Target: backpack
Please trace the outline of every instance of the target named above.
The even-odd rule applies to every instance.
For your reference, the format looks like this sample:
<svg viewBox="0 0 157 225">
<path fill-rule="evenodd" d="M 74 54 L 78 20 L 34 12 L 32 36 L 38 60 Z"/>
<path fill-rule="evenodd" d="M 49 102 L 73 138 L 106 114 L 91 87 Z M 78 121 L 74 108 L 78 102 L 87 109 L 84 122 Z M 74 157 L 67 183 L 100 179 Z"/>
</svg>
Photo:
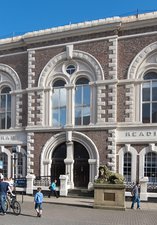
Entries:
<svg viewBox="0 0 157 225">
<path fill-rule="evenodd" d="M 131 195 L 134 196 L 135 192 L 135 188 L 133 187 L 131 191 Z"/>
</svg>

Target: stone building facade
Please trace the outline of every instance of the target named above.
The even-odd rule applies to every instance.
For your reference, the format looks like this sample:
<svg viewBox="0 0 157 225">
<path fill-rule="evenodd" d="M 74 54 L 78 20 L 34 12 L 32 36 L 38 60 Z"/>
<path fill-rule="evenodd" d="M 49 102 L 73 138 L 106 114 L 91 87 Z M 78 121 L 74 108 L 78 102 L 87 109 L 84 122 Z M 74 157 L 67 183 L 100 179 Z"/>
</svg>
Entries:
<svg viewBox="0 0 157 225">
<path fill-rule="evenodd" d="M 126 182 L 134 182 L 138 179 L 147 176 L 150 182 L 156 182 L 157 176 L 157 24 L 157 12 L 125 17 L 116 17 L 63 26 L 50 29 L 32 32 L 19 36 L 0 40 L 0 159 L 5 176 L 24 177 L 29 174 L 33 174 L 37 177 L 47 177 L 58 178 L 62 174 L 68 174 L 70 188 L 81 187 L 91 187 L 95 178 L 98 174 L 99 165 L 106 165 L 113 171 L 118 172 L 125 176 Z"/>
</svg>

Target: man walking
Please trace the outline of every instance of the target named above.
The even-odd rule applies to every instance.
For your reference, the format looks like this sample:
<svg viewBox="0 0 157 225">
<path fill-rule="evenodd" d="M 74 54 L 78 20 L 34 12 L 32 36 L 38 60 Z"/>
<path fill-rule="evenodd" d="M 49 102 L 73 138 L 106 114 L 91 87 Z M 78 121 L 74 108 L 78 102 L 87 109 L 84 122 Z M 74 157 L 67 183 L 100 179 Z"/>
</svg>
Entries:
<svg viewBox="0 0 157 225">
<path fill-rule="evenodd" d="M 5 205 L 6 201 L 7 193 L 8 189 L 12 194 L 12 192 L 9 186 L 9 183 L 4 181 L 4 179 L 1 179 L 0 186 L 0 200 L 1 210 L 4 216 L 6 213 L 6 203 Z"/>
<path fill-rule="evenodd" d="M 136 183 L 133 188 L 131 192 L 132 194 L 132 202 L 131 209 L 134 209 L 134 205 L 137 201 L 137 209 L 140 209 L 140 203 L 139 190 L 138 191 L 139 187 L 139 182 L 136 182 Z"/>
</svg>

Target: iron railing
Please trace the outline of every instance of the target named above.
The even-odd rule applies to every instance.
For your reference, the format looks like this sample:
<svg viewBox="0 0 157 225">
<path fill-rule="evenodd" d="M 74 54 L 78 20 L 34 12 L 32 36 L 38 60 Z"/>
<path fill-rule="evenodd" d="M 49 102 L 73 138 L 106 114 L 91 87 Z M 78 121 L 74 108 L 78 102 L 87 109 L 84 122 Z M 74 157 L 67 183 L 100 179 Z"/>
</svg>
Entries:
<svg viewBox="0 0 157 225">
<path fill-rule="evenodd" d="M 51 182 L 51 177 L 49 176 L 38 176 L 40 177 L 36 177 L 34 180 L 33 185 L 36 186 L 46 186 L 44 187 L 50 186 Z"/>
</svg>

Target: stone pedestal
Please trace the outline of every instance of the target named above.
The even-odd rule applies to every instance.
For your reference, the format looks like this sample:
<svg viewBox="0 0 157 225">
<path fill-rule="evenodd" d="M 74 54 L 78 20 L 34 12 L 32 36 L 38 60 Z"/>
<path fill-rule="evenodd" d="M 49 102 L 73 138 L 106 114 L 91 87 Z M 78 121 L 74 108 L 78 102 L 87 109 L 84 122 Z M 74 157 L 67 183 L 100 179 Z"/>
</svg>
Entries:
<svg viewBox="0 0 157 225">
<path fill-rule="evenodd" d="M 148 201 L 147 185 L 147 184 L 149 180 L 148 177 L 144 177 L 140 179 L 140 188 L 141 186 L 140 191 L 140 200 L 143 201 Z"/>
<path fill-rule="evenodd" d="M 125 210 L 126 206 L 125 205 L 125 185 L 121 184 L 107 184 L 95 183 L 94 186 L 94 208 L 111 209 L 121 210 Z"/>
<path fill-rule="evenodd" d="M 67 196 L 68 192 L 68 188 L 67 184 L 68 176 L 66 175 L 60 175 L 59 180 L 60 178 L 60 196 Z"/>
<path fill-rule="evenodd" d="M 35 178 L 35 175 L 33 174 L 27 174 L 26 178 L 27 180 L 26 194 L 31 194 L 32 196 L 33 192 L 33 182 Z"/>
</svg>

